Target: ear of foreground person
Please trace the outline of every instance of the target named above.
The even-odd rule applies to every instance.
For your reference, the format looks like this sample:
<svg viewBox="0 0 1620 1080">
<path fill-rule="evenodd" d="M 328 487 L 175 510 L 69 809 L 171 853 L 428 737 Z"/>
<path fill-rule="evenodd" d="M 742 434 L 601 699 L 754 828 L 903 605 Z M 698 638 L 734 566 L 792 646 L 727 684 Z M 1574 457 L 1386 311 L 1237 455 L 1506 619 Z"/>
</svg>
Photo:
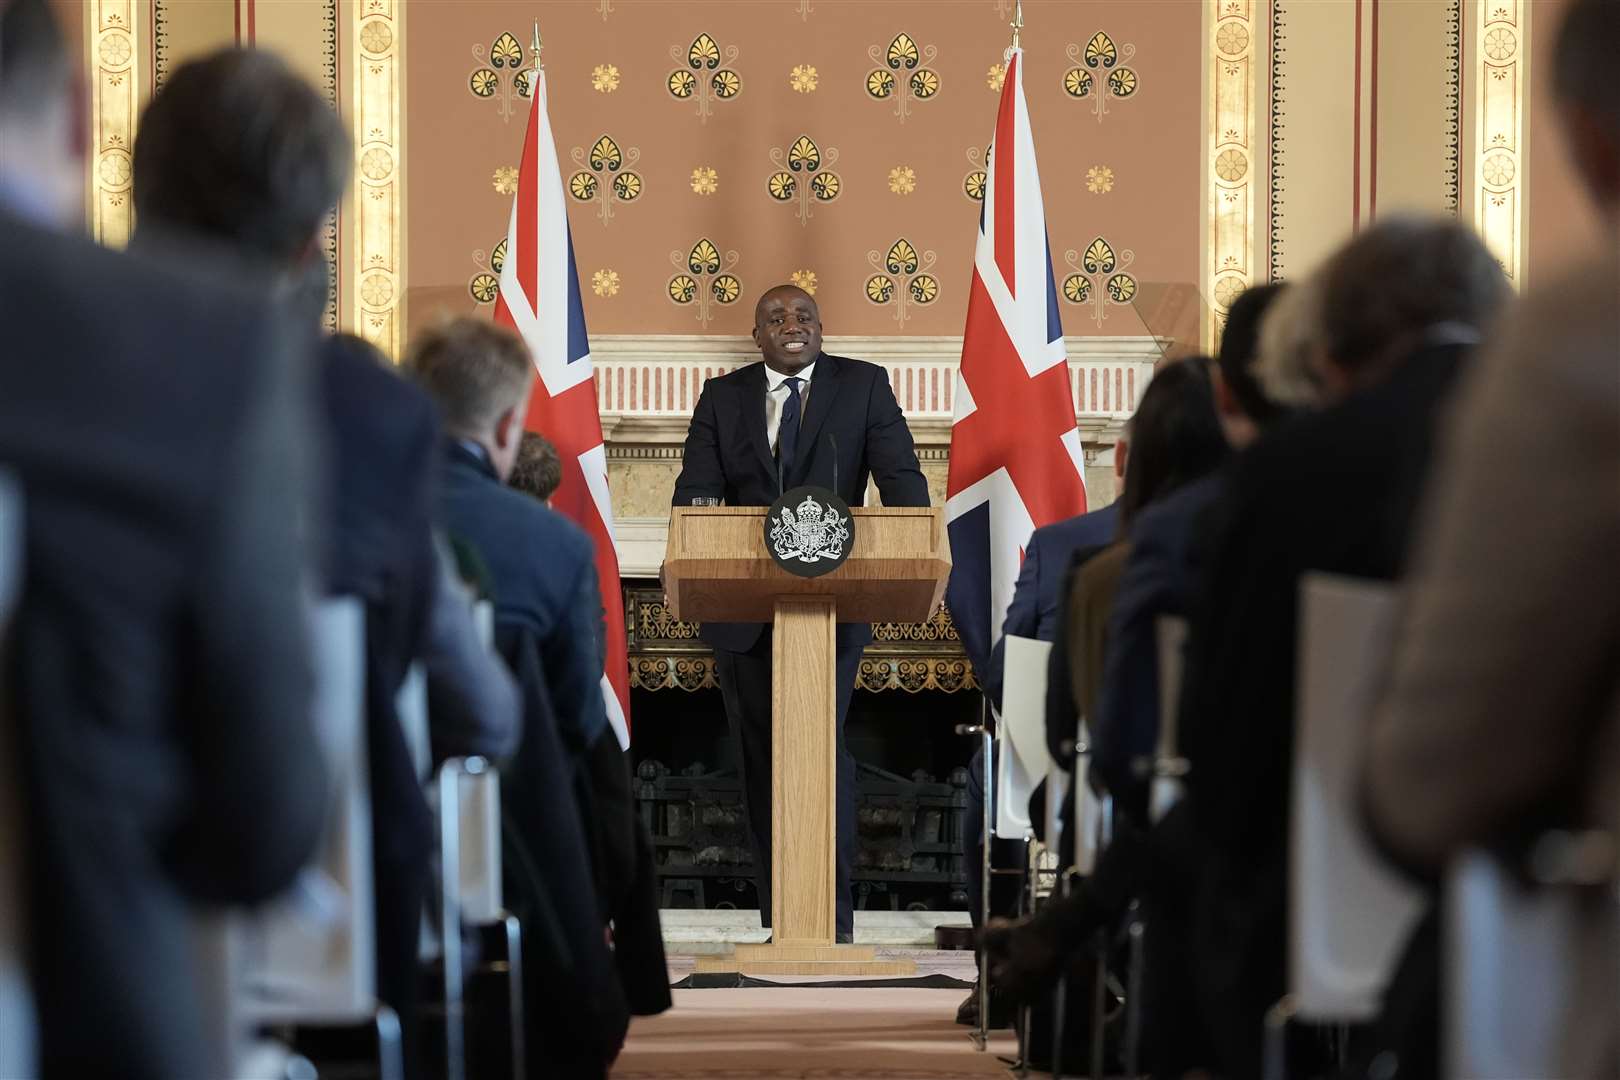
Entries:
<svg viewBox="0 0 1620 1080">
<path fill-rule="evenodd" d="M 312 852 L 322 825 L 326 785 L 310 714 L 311 678 L 302 602 L 310 513 L 302 498 L 308 430 L 305 357 L 263 295 L 221 285 L 206 273 L 115 254 L 83 240 L 18 224 L 0 214 L 0 322 L 7 330 L 6 362 L 0 366 L 0 462 L 20 480 L 25 522 L 24 592 L 14 621 L 6 679 L 26 813 L 31 958 L 40 1024 L 41 1064 L 46 1076 L 119 1075 L 157 1080 L 204 1073 L 196 1030 L 201 1007 L 190 942 L 193 905 L 256 903 L 285 887 Z"/>
</svg>

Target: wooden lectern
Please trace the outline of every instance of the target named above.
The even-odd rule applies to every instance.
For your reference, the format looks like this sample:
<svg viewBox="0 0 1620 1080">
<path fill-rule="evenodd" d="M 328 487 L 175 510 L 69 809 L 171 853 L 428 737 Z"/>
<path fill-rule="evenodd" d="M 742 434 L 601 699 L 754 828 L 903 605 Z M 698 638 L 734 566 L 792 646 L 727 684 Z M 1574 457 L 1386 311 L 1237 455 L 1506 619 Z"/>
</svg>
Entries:
<svg viewBox="0 0 1620 1080">
<path fill-rule="evenodd" d="M 847 560 L 834 571 L 816 578 L 797 577 L 776 566 L 764 542 L 765 507 L 677 507 L 672 512 L 663 581 L 675 617 L 689 621 L 773 622 L 772 944 L 737 946 L 733 957 L 699 958 L 698 971 L 738 971 L 753 974 L 912 974 L 916 966 L 909 961 L 877 961 L 872 947 L 835 946 L 836 828 L 836 694 L 834 629 L 836 622 L 925 622 L 940 604 L 951 567 L 942 509 L 934 508 L 853 508 L 854 538 Z"/>
</svg>

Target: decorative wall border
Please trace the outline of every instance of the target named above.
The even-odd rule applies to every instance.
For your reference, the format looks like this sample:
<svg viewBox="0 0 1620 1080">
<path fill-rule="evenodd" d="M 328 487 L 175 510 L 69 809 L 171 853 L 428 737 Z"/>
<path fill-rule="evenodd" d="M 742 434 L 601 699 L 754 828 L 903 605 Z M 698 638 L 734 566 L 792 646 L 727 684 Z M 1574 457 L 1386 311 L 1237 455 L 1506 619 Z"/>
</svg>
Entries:
<svg viewBox="0 0 1620 1080">
<path fill-rule="evenodd" d="M 1525 139 L 1526 100 L 1529 84 L 1530 29 L 1527 0 L 1492 0 L 1477 3 L 1478 15 L 1471 67 L 1476 74 L 1475 107 L 1475 134 L 1472 169 L 1475 226 L 1516 288 L 1524 285 L 1524 255 L 1523 232 L 1528 148 Z"/>
<path fill-rule="evenodd" d="M 1287 87 L 1286 52 L 1287 30 L 1285 0 L 1271 0 L 1270 21 L 1271 48 L 1270 53 L 1268 111 L 1268 276 L 1274 280 L 1284 277 L 1284 225 L 1282 219 L 1282 172 L 1286 151 L 1284 129 L 1282 117 Z"/>
<path fill-rule="evenodd" d="M 404 5 L 402 0 L 354 0 L 351 53 L 354 88 L 351 122 L 356 159 L 350 267 L 353 290 L 351 314 L 354 330 L 396 359 L 401 355 L 404 332 L 405 255 L 404 244 L 404 129 L 401 121 L 404 47 Z"/>
<path fill-rule="evenodd" d="M 681 418 L 688 418 L 705 381 L 759 359 L 757 346 L 743 335 L 596 335 L 592 340 L 599 408 L 604 417 Z M 1084 436 L 1092 439 L 1113 432 L 1134 410 L 1155 366 L 1174 343 L 1170 339 L 1143 336 L 1067 337 L 1071 391 Z M 829 336 L 824 344 L 828 352 L 860 358 L 887 368 L 896 397 L 910 421 L 952 418 L 954 378 L 962 350 L 961 336 L 913 336 Z"/>
<path fill-rule="evenodd" d="M 874 692 L 897 690 L 913 693 L 929 690 L 952 692 L 976 689 L 978 684 L 947 610 L 942 609 L 925 623 L 875 623 L 872 642 L 865 648 L 858 672 L 857 687 Z M 713 650 L 698 637 L 699 625 L 674 619 L 658 587 L 628 585 L 623 588 L 631 687 L 647 690 L 677 689 L 691 692 L 716 687 Z"/>
<path fill-rule="evenodd" d="M 1207 135 L 1204 165 L 1206 197 L 1203 292 L 1210 310 L 1203 327 L 1204 346 L 1212 350 L 1231 302 L 1255 280 L 1254 239 L 1255 187 L 1262 163 L 1255 160 L 1263 148 L 1256 145 L 1256 103 L 1262 89 L 1257 80 L 1263 66 L 1256 61 L 1265 21 L 1256 15 L 1258 0 L 1208 0 L 1205 23 L 1208 33 L 1206 53 Z"/>
<path fill-rule="evenodd" d="M 134 224 L 132 189 L 132 158 L 136 125 L 143 98 L 141 59 L 146 45 L 142 33 L 146 21 L 139 0 L 89 0 L 84 11 L 88 19 L 86 68 L 91 74 L 91 130 L 94 145 L 89 174 L 90 223 L 93 237 L 104 244 L 121 248 L 128 243 Z"/>
<path fill-rule="evenodd" d="M 1461 205 L 1460 190 L 1463 109 L 1462 82 L 1462 65 L 1463 25 L 1462 0 L 1448 0 L 1446 60 L 1447 106 L 1449 114 L 1447 133 L 1446 205 L 1452 216 L 1457 216 Z"/>
</svg>

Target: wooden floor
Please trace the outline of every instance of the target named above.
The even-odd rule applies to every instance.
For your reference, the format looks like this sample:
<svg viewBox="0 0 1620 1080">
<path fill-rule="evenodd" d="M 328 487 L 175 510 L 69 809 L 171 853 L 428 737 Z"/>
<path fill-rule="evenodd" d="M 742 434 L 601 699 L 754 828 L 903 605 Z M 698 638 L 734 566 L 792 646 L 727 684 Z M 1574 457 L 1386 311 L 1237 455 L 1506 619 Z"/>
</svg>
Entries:
<svg viewBox="0 0 1620 1080">
<path fill-rule="evenodd" d="M 994 1032 L 989 1049 L 980 1053 L 953 1016 L 966 990 L 827 986 L 810 983 L 788 987 L 676 990 L 674 1008 L 659 1017 L 635 1019 L 627 1043 L 612 1074 L 614 1080 L 665 1078 L 669 1080 L 788 1080 L 836 1078 L 840 1080 L 938 1080 L 942 1078 L 1004 1077 L 1010 1074 L 1000 1057 L 1011 1058 L 1016 1050 L 1011 1032 Z"/>
</svg>

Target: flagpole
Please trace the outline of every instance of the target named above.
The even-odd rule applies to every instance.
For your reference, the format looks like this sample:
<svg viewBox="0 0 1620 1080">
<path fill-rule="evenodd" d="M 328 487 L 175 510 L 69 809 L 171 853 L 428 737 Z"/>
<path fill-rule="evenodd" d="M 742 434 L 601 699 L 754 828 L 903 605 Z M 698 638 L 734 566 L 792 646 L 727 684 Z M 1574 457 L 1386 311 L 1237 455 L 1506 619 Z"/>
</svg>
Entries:
<svg viewBox="0 0 1620 1080">
<path fill-rule="evenodd" d="M 1022 0 L 1015 0 L 1014 12 L 1011 24 L 1012 33 L 1011 50 L 1020 50 L 1021 31 L 1024 25 L 1022 10 Z"/>
<path fill-rule="evenodd" d="M 543 71 L 542 52 L 543 45 L 537 18 L 533 23 L 532 51 L 535 62 L 535 69 L 537 73 Z"/>
</svg>

